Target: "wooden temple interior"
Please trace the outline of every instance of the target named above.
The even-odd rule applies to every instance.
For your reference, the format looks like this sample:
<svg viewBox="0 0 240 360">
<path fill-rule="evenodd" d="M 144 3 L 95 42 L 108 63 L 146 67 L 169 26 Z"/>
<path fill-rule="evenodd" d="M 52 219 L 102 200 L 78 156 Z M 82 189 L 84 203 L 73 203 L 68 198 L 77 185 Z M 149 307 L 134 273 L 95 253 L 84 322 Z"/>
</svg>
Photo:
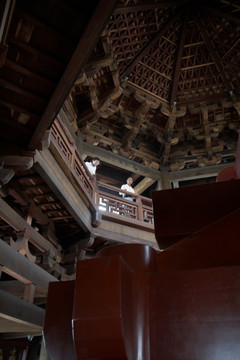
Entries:
<svg viewBox="0 0 240 360">
<path fill-rule="evenodd" d="M 240 0 L 82 0 L 2 0 L 0 6 L 0 359 L 48 359 L 42 340 L 42 335 L 49 282 L 75 281 L 77 263 L 95 258 L 96 254 L 119 244 L 138 244 L 149 246 L 159 253 L 172 244 L 167 241 L 159 245 L 157 231 L 174 228 L 175 224 L 192 222 L 192 212 L 201 219 L 201 212 L 195 212 L 194 187 L 208 184 L 213 190 L 216 178 L 223 169 L 235 166 L 240 157 L 237 153 L 240 124 Z M 119 189 L 130 175 L 133 179 L 135 201 L 130 202 L 119 196 Z M 184 195 L 180 197 L 182 206 L 175 206 L 173 192 L 183 194 L 189 186 L 192 190 L 192 201 L 186 207 Z M 91 176 L 84 163 L 98 156 L 100 162 L 95 177 Z M 200 211 L 208 213 L 214 222 L 215 207 L 206 200 Z M 240 190 L 235 186 L 233 192 L 224 187 L 225 195 L 218 193 L 223 203 Z M 160 199 L 153 209 L 152 195 L 156 192 L 169 195 Z M 180 239 L 178 231 L 174 232 L 173 243 Z M 156 224 L 155 208 L 161 220 Z"/>
</svg>

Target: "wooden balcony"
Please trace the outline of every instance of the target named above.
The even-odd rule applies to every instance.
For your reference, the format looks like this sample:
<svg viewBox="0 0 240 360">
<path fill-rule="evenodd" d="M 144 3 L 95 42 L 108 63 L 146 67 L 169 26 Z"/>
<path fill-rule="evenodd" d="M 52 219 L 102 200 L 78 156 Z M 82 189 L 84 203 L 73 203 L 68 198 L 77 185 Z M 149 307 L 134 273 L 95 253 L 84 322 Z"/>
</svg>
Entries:
<svg viewBox="0 0 240 360">
<path fill-rule="evenodd" d="M 154 225 L 152 204 L 152 200 L 137 194 L 133 194 L 134 201 L 129 201 L 123 198 L 120 194 L 120 188 L 115 187 L 101 182 L 96 182 L 94 177 L 92 177 L 88 171 L 77 147 L 75 140 L 66 127 L 58 115 L 50 131 L 46 134 L 45 139 L 48 139 L 47 146 L 43 147 L 43 157 L 47 147 L 68 178 L 82 200 L 87 207 L 92 217 L 91 223 L 92 227 L 90 230 L 92 236 L 114 242 L 132 242 L 147 243 L 157 248 L 154 233 Z M 121 190 L 122 194 L 127 192 Z"/>
</svg>

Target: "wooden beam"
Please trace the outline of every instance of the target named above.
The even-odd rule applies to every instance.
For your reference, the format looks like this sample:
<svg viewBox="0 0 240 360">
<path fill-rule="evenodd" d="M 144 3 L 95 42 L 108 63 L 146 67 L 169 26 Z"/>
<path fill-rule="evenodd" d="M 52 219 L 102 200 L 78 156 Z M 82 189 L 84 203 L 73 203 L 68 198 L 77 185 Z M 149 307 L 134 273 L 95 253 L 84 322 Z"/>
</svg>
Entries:
<svg viewBox="0 0 240 360">
<path fill-rule="evenodd" d="M 168 0 L 170 1 L 166 1 L 143 4 L 126 6 L 120 6 L 115 9 L 113 15 L 120 14 L 124 14 L 129 12 L 142 11 L 150 10 L 154 9 L 163 8 L 167 8 L 177 6 L 181 4 L 181 3 L 185 3 L 185 0 L 179 0 L 177 1 L 173 0 Z"/>
<path fill-rule="evenodd" d="M 4 166 L 9 168 L 9 167 L 14 170 L 25 170 L 30 169 L 33 165 L 33 157 L 28 156 L 24 156 L 6 155 L 0 155 L 0 162 L 4 161 Z"/>
<path fill-rule="evenodd" d="M 46 108 L 30 142 L 29 148 L 34 149 L 36 148 L 44 134 L 56 117 L 73 86 L 83 66 L 91 54 L 92 50 L 101 34 L 102 31 L 114 9 L 117 0 L 109 0 L 106 4 L 106 0 L 100 0 L 81 38 L 67 67 L 52 96 Z"/>
<path fill-rule="evenodd" d="M 18 86 L 11 82 L 6 80 L 0 79 L 0 86 L 17 94 L 19 94 L 26 98 L 26 101 L 32 102 L 30 101 L 37 102 L 39 105 L 44 106 L 46 103 L 46 99 L 45 99 L 41 96 L 37 94 L 27 90 L 25 90 L 20 86 Z"/>
<path fill-rule="evenodd" d="M 224 168 L 228 166 L 232 166 L 235 164 L 233 163 L 230 163 L 226 164 L 222 164 L 210 166 L 199 168 L 182 170 L 173 172 L 169 172 L 169 179 L 171 182 L 176 181 L 183 181 L 212 177 L 217 176 L 218 173 Z"/>
<path fill-rule="evenodd" d="M 0 306 L 0 317 L 20 323 L 30 325 L 34 325 L 38 327 L 42 328 L 44 320 L 45 310 L 35 305 L 29 303 L 10 294 L 0 290 L 0 299 L 1 297 Z"/>
<path fill-rule="evenodd" d="M 1 2 L 0 17 L 0 43 L 3 45 L 5 45 L 6 40 L 10 25 L 14 8 L 15 6 L 15 0 L 5 0 Z"/>
<path fill-rule="evenodd" d="M 28 115 L 34 119 L 38 119 L 38 116 L 34 113 L 27 109 L 28 108 L 22 107 L 17 105 L 12 102 L 6 101 L 2 99 L 0 99 L 0 104 L 8 108 L 13 109 L 21 113 Z"/>
<path fill-rule="evenodd" d="M 150 49 L 150 48 L 154 46 L 164 33 L 174 24 L 175 24 L 181 15 L 183 11 L 184 10 L 180 10 L 176 15 L 166 22 L 165 26 L 162 27 L 147 44 L 130 63 L 126 68 L 120 75 L 120 76 L 123 80 L 126 76 L 128 76 L 131 71 L 136 65 L 146 54 Z"/>
<path fill-rule="evenodd" d="M 15 172 L 11 169 L 5 169 L 0 167 L 0 188 L 3 185 L 7 184 L 13 177 L 15 174 Z"/>
<path fill-rule="evenodd" d="M 24 292 L 25 284 L 17 280 L 6 280 L 4 281 L 0 281 L 0 289 L 3 291 L 5 291 L 13 295 L 18 297 L 22 297 Z M 46 299 L 47 295 L 47 291 L 42 289 L 41 288 L 37 286 L 36 288 L 35 297 L 39 298 Z"/>
<path fill-rule="evenodd" d="M 43 252 L 49 251 L 50 250 L 54 256 L 58 257 L 60 256 L 59 252 L 60 250 L 55 248 L 51 243 L 51 242 L 47 240 L 39 233 L 30 226 L 18 213 L 7 204 L 4 200 L 0 198 L 0 217 L 17 231 L 22 231 L 26 230 L 27 231 L 30 238 L 30 242 L 40 250 Z"/>
<path fill-rule="evenodd" d="M 155 234 L 152 232 L 139 229 L 129 226 L 105 220 L 102 220 L 100 227 L 94 228 L 93 231 L 93 235 L 98 238 L 109 241 L 120 243 L 136 243 L 140 244 L 149 245 L 155 249 L 159 250 L 159 248 L 155 238 Z"/>
<path fill-rule="evenodd" d="M 161 178 L 161 172 L 148 167 L 139 163 L 130 160 L 124 157 L 93 145 L 84 142 L 78 137 L 76 145 L 81 155 L 81 156 L 88 155 L 92 157 L 98 156 L 101 160 L 107 164 L 111 164 L 120 168 L 143 176 L 150 177 L 153 179 L 158 180 Z"/>
<path fill-rule="evenodd" d="M 142 193 L 148 188 L 156 181 L 148 177 L 146 177 L 134 187 L 135 193 L 140 194 Z"/>
<path fill-rule="evenodd" d="M 0 239 L 0 263 L 3 267 L 3 271 L 15 275 L 14 277 L 25 284 L 31 283 L 35 284 L 47 292 L 49 282 L 58 281 L 57 279 L 37 265 L 29 260 L 14 249 L 4 241 Z"/>
<path fill-rule="evenodd" d="M 17 63 L 15 63 L 12 61 L 8 59 L 7 58 L 4 64 L 6 67 L 19 73 L 25 75 L 33 80 L 37 82 L 44 83 L 46 86 L 51 88 L 54 89 L 55 85 L 55 83 L 49 79 L 45 78 L 42 76 L 34 72 L 29 70 Z"/>
</svg>

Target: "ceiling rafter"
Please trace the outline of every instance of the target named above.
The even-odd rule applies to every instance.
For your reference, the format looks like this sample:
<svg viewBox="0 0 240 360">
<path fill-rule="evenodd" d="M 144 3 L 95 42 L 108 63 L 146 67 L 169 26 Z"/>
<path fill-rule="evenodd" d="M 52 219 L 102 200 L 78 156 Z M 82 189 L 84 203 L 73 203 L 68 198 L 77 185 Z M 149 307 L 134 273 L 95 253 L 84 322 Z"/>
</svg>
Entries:
<svg viewBox="0 0 240 360">
<path fill-rule="evenodd" d="M 189 13 L 187 13 L 184 18 L 183 25 L 181 31 L 181 36 L 178 49 L 176 66 L 174 76 L 172 89 L 170 101 L 170 106 L 173 106 L 174 102 L 175 104 L 177 91 L 179 77 L 181 69 L 181 65 L 183 50 L 185 42 L 186 34 L 186 28 L 189 15 Z"/>
<path fill-rule="evenodd" d="M 206 28 L 205 22 L 204 22 L 202 14 L 198 9 L 194 14 L 195 19 L 203 38 L 209 51 L 210 55 L 215 63 L 220 74 L 225 87 L 229 93 L 233 91 L 234 90 L 232 85 L 228 79 L 225 73 L 222 63 L 218 54 L 211 42 L 211 41 L 207 33 Z"/>
<path fill-rule="evenodd" d="M 123 80 L 126 76 L 128 76 L 131 71 L 140 60 L 146 55 L 150 48 L 154 46 L 164 33 L 174 24 L 175 24 L 182 14 L 183 13 L 183 9 L 181 9 L 177 14 L 168 21 L 155 35 L 139 53 L 130 63 L 127 67 L 120 75 L 120 76 Z"/>
<path fill-rule="evenodd" d="M 0 104 L 7 108 L 10 108 L 21 113 L 25 114 L 34 119 L 36 119 L 38 118 L 35 112 L 34 114 L 30 109 L 29 111 L 26 107 L 20 106 L 16 104 L 11 101 L 7 101 L 7 100 L 0 99 Z"/>
<path fill-rule="evenodd" d="M 35 81 L 37 81 L 41 83 L 45 83 L 47 87 L 48 86 L 54 88 L 55 84 L 54 82 L 47 78 L 46 78 L 39 74 L 31 70 L 27 69 L 19 64 L 15 63 L 12 61 L 7 59 L 5 62 L 5 66 L 10 69 L 17 72 L 25 75 L 31 78 Z"/>
<path fill-rule="evenodd" d="M 29 100 L 36 101 L 42 104 L 46 104 L 46 100 L 40 95 L 29 91 L 25 89 L 19 85 L 13 83 L 6 80 L 4 80 L 0 78 L 0 86 L 9 90 L 13 91 L 13 92 L 21 95 L 27 97 L 25 98 L 29 98 Z"/>
<path fill-rule="evenodd" d="M 119 14 L 123 14 L 129 12 L 141 11 L 148 10 L 163 8 L 169 8 L 167 7 L 177 6 L 182 3 L 186 3 L 185 2 L 184 0 L 177 0 L 179 1 L 172 0 L 168 0 L 170 1 L 166 1 L 155 3 L 157 2 L 151 3 L 138 5 L 134 5 L 117 7 L 114 11 L 113 15 Z"/>
</svg>

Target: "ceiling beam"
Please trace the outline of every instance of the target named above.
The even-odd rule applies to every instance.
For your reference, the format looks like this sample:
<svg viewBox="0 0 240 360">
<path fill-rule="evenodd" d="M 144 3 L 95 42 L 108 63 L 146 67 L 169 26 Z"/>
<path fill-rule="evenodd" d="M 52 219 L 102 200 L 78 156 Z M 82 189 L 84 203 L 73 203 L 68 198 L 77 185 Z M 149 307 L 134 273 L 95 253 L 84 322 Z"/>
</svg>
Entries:
<svg viewBox="0 0 240 360">
<path fill-rule="evenodd" d="M 186 35 L 186 27 L 188 19 L 188 12 L 185 16 L 182 27 L 181 31 L 181 35 L 178 49 L 177 60 L 174 75 L 172 89 L 170 101 L 170 107 L 171 105 L 172 107 L 176 100 L 177 89 L 178 85 L 179 77 L 181 69 L 181 64 L 182 58 Z"/>
<path fill-rule="evenodd" d="M 136 162 L 128 159 L 124 157 L 101 148 L 84 142 L 79 138 L 76 139 L 76 145 L 82 157 L 84 157 L 84 155 L 88 155 L 92 157 L 98 156 L 101 161 L 107 164 L 110 164 L 133 173 L 136 173 L 143 176 L 147 176 L 159 181 L 161 177 L 161 172 Z"/>
<path fill-rule="evenodd" d="M 8 59 L 7 58 L 4 64 L 6 67 L 12 70 L 21 74 L 23 74 L 31 78 L 35 81 L 37 82 L 44 83 L 45 85 L 54 89 L 55 85 L 55 83 L 49 79 L 45 78 L 42 76 L 31 70 L 25 68 L 25 67 Z"/>
<path fill-rule="evenodd" d="M 130 63 L 126 68 L 120 75 L 120 76 L 123 80 L 126 76 L 128 76 L 131 71 L 136 65 L 146 54 L 150 49 L 152 47 L 158 42 L 161 37 L 172 25 L 176 24 L 177 21 L 181 15 L 183 11 L 184 10 L 181 10 L 174 16 L 169 20 L 166 22 L 165 26 L 163 26 L 147 44 Z"/>
<path fill-rule="evenodd" d="M 101 161 L 107 164 L 113 165 L 121 169 L 147 177 L 157 181 L 161 180 L 162 176 L 161 171 L 156 170 L 143 165 L 119 155 L 93 145 L 85 143 L 78 137 L 76 141 L 76 145 L 81 155 L 82 156 L 99 157 Z M 234 163 L 230 163 L 226 164 L 222 164 L 210 166 L 203 167 L 194 169 L 187 169 L 168 173 L 170 181 L 184 181 L 210 177 L 217 176 L 218 172 L 224 168 L 224 167 L 234 165 Z"/>
<path fill-rule="evenodd" d="M 96 44 L 100 36 L 102 31 L 114 9 L 116 4 L 116 0 L 109 0 L 106 4 L 106 0 L 100 0 L 93 14 L 90 19 L 86 28 L 78 43 L 73 55 L 66 68 L 46 108 L 29 144 L 29 149 L 35 149 L 38 145 L 45 132 L 49 127 L 56 117 L 73 86 L 83 66 L 91 54 L 93 48 Z"/>
<path fill-rule="evenodd" d="M 233 163 L 230 163 L 226 164 L 222 164 L 210 166 L 208 166 L 200 168 L 188 169 L 171 172 L 168 173 L 169 179 L 171 182 L 176 181 L 183 181 L 192 180 L 217 176 L 220 171 L 224 168 L 228 166 L 232 166 L 235 164 Z"/>
</svg>

